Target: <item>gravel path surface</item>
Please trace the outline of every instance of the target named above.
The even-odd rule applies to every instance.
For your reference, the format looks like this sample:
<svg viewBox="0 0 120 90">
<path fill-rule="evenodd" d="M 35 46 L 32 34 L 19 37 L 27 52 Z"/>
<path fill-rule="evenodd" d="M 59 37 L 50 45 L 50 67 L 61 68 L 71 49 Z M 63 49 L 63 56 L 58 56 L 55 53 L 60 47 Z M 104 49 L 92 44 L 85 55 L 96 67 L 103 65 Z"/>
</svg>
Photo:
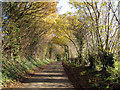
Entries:
<svg viewBox="0 0 120 90">
<path fill-rule="evenodd" d="M 23 82 L 23 87 L 20 88 L 49 88 L 47 89 L 52 88 L 50 89 L 54 88 L 61 90 L 62 88 L 62 90 L 64 89 L 73 90 L 74 88 L 70 81 L 69 80 L 67 76 L 65 71 L 64 70 L 64 66 L 63 68 L 62 62 L 58 61 L 60 62 L 56 62 L 51 64 L 46 67 L 41 71 L 38 71 L 33 74 L 30 75 L 32 76 Z"/>
</svg>

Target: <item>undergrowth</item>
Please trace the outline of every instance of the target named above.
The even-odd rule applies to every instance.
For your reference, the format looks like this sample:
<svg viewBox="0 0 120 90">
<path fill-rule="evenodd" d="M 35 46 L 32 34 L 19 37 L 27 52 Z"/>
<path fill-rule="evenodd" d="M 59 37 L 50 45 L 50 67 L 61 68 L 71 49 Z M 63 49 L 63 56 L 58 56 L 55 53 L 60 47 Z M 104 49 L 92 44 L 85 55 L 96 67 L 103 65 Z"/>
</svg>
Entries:
<svg viewBox="0 0 120 90">
<path fill-rule="evenodd" d="M 34 70 L 31 70 L 36 67 L 41 67 L 43 65 L 50 64 L 48 63 L 54 62 L 57 60 L 52 60 L 45 58 L 47 59 L 42 60 L 38 59 L 34 59 L 30 57 L 24 58 L 22 58 L 18 57 L 18 58 L 11 60 L 13 61 L 5 60 L 6 59 L 2 58 L 2 87 L 8 87 L 13 83 L 20 81 L 21 81 L 21 80 L 27 73 L 28 72 L 34 72 Z"/>
<path fill-rule="evenodd" d="M 94 88 L 101 89 L 105 89 L 103 90 L 109 89 L 111 90 L 115 88 L 116 89 L 120 88 L 120 83 L 117 71 L 114 69 L 110 67 L 106 69 L 108 70 L 106 71 L 102 71 L 92 70 L 91 71 L 89 67 L 85 67 L 77 65 L 73 63 L 65 62 L 63 62 L 63 64 L 68 75 L 71 80 L 74 84 L 76 88 L 81 88 L 86 89 L 90 88 L 90 89 Z"/>
</svg>

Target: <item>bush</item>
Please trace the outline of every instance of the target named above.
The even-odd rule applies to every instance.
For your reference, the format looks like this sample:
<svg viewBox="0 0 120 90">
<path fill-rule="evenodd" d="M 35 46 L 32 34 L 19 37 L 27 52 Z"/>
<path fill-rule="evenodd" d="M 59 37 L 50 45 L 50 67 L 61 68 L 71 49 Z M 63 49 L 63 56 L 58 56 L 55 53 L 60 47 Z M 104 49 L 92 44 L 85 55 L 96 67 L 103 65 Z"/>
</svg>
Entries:
<svg viewBox="0 0 120 90">
<path fill-rule="evenodd" d="M 114 57 L 113 59 L 114 55 L 113 53 L 108 53 L 105 51 L 101 54 L 100 54 L 102 65 L 103 63 L 103 70 L 107 70 L 106 69 L 108 66 L 110 67 L 113 67 L 114 69 Z"/>
</svg>

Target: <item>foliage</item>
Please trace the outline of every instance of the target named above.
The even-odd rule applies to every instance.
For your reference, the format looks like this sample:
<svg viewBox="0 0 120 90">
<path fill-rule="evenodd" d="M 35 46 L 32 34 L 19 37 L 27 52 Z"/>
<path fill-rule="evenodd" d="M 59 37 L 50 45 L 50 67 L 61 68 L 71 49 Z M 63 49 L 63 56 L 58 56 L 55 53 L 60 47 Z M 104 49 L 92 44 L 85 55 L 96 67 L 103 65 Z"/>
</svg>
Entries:
<svg viewBox="0 0 120 90">
<path fill-rule="evenodd" d="M 49 41 L 50 41 L 49 36 L 53 33 L 51 29 L 53 23 L 46 21 L 45 20 L 49 15 L 57 11 L 56 7 L 57 3 L 53 2 L 52 3 L 50 2 L 4 2 L 2 3 L 3 7 L 2 9 L 3 11 L 3 18 L 2 25 L 3 27 L 2 32 L 3 36 L 2 45 L 2 64 L 3 68 L 2 72 L 3 78 L 3 82 L 4 86 L 6 83 L 11 83 L 11 79 L 12 81 L 17 80 L 21 80 L 26 73 L 31 69 L 37 67 L 41 66 L 39 65 L 47 64 L 54 60 L 50 60 L 46 59 L 47 57 L 45 56 L 47 52 L 45 50 L 47 46 Z M 49 34 L 49 35 L 46 34 L 50 33 Z M 45 41 L 47 40 L 48 42 Z"/>
<path fill-rule="evenodd" d="M 72 42 L 72 45 L 77 48 L 71 51 L 76 50 L 77 54 L 78 54 L 76 58 L 78 58 L 77 60 L 79 63 L 74 62 L 75 58 L 74 59 L 70 57 L 73 54 L 69 55 L 69 62 L 75 65 L 76 64 L 78 64 L 85 67 L 90 69 L 93 71 L 97 70 L 99 66 L 99 71 L 109 71 L 109 73 L 112 72 L 109 78 L 112 83 L 113 81 L 111 77 L 112 76 L 114 76 L 114 81 L 115 79 L 120 74 L 116 71 L 119 69 L 114 69 L 118 66 L 114 63 L 118 62 L 117 63 L 119 62 L 119 38 L 118 17 L 117 10 L 118 12 L 117 4 L 111 1 L 107 2 L 102 1 L 100 2 L 93 2 L 95 1 L 87 2 L 73 2 L 75 1 L 69 3 L 74 6 L 77 10 L 74 14 L 70 13 L 60 16 L 63 20 L 58 20 L 57 24 L 59 24 L 59 26 L 57 25 L 60 33 L 63 33 L 64 38 L 65 37 Z M 98 84 L 94 84 L 94 86 L 98 86 Z M 107 85 L 106 88 L 109 88 L 109 85 Z"/>
<path fill-rule="evenodd" d="M 61 55 L 60 54 L 56 54 L 56 57 L 58 61 L 61 60 Z"/>
<path fill-rule="evenodd" d="M 68 25 L 64 24 L 64 28 L 66 26 L 71 34 L 67 33 L 66 33 L 70 39 L 72 39 L 71 42 L 74 41 L 74 44 L 73 45 L 75 46 L 78 53 L 78 59 L 83 66 L 87 64 L 88 65 L 92 68 L 90 69 L 95 69 L 97 65 L 103 64 L 102 65 L 104 66 L 102 68 L 104 69 L 108 67 L 108 66 L 113 67 L 114 67 L 114 62 L 118 60 L 118 56 L 115 60 L 114 57 L 114 56 L 118 55 L 119 50 L 118 45 L 118 25 L 117 10 L 117 5 L 113 2 L 102 2 L 104 1 L 99 2 L 95 2 L 91 1 L 93 2 L 70 2 L 71 5 L 75 6 L 78 11 L 76 13 L 72 14 L 71 13 L 65 16 L 66 19 L 66 23 L 68 19 L 70 21 L 66 24 Z M 75 39 L 70 37 L 75 36 Z M 74 39 L 75 40 L 77 41 L 75 43 Z M 106 13 L 102 13 L 105 12 L 106 10 Z M 64 18 L 65 15 L 63 15 Z"/>
<path fill-rule="evenodd" d="M 50 63 L 51 62 L 55 62 L 55 60 L 46 59 L 42 61 L 39 59 L 36 60 L 30 57 L 22 59 L 20 57 L 16 59 L 19 61 L 15 62 L 12 63 L 8 61 L 6 62 L 3 60 L 2 64 L 3 62 L 3 67 L 4 71 L 3 69 L 2 74 L 3 77 L 2 80 L 3 78 L 2 83 L 5 87 L 7 83 L 8 84 L 11 85 L 9 84 L 15 81 L 21 81 L 25 75 L 29 72 L 34 72 L 34 70 L 31 70 L 36 67 L 40 67 L 41 65 L 45 65 Z"/>
<path fill-rule="evenodd" d="M 3 37 L 2 44 L 2 48 L 3 76 L 4 82 L 9 79 L 13 79 L 17 78 L 20 79 L 28 70 L 32 68 L 37 67 L 42 64 L 47 64 L 49 60 L 47 58 L 51 59 L 55 59 L 64 60 L 73 64 L 79 67 L 79 66 L 89 68 L 92 72 L 98 69 L 101 70 L 111 72 L 110 80 L 113 80 L 111 76 L 118 78 L 118 73 L 115 69 L 119 67 L 119 65 L 115 64 L 119 62 L 119 39 L 118 34 L 119 36 L 118 23 L 117 6 L 113 1 L 105 2 L 104 1 L 98 2 L 90 1 L 92 2 L 70 2 L 70 4 L 74 6 L 77 10 L 74 14 L 72 13 L 68 13 L 61 15 L 56 14 L 57 9 L 56 6 L 58 2 L 3 2 L 3 16 L 2 27 L 3 25 L 2 31 Z M 100 77 L 100 75 L 96 73 L 95 77 Z M 109 89 L 109 84 L 105 87 Z M 92 86 L 98 86 L 97 83 Z M 81 72 L 84 76 L 85 72 Z"/>
</svg>

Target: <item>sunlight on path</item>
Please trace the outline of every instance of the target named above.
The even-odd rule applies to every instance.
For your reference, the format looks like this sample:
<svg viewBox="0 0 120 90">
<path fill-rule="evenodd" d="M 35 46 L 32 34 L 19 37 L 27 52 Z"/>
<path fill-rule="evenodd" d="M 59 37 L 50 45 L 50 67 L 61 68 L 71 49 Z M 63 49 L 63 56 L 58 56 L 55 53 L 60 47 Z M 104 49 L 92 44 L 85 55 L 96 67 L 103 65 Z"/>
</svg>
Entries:
<svg viewBox="0 0 120 90">
<path fill-rule="evenodd" d="M 56 62 L 52 64 L 45 68 L 44 68 L 42 72 L 37 72 L 33 74 L 31 74 L 31 78 L 27 78 L 29 79 L 27 80 L 23 83 L 23 87 L 20 88 L 70 88 L 70 90 L 73 88 L 74 88 L 70 81 L 69 81 L 67 76 L 62 65 L 62 62 Z"/>
</svg>

